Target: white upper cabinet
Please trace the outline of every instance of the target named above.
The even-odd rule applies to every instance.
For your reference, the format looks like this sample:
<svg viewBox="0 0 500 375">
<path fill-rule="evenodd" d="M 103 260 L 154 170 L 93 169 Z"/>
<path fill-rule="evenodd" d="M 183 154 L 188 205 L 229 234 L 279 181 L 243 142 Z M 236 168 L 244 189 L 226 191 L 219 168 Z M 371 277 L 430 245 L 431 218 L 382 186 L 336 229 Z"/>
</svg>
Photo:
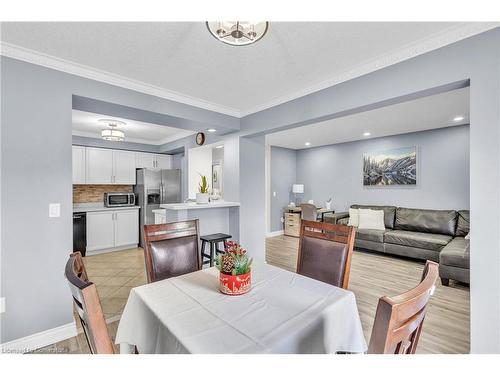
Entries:
<svg viewBox="0 0 500 375">
<path fill-rule="evenodd" d="M 72 166 L 73 176 L 72 178 L 73 184 L 86 184 L 86 164 L 85 155 L 86 151 L 85 147 L 77 146 L 72 146 Z"/>
<path fill-rule="evenodd" d="M 113 184 L 113 150 L 108 149 L 90 148 L 90 147 L 86 149 L 86 184 Z"/>
<path fill-rule="evenodd" d="M 135 152 L 115 150 L 113 150 L 113 171 L 112 182 L 113 184 L 134 185 L 136 182 L 136 157 Z"/>
<path fill-rule="evenodd" d="M 156 168 L 161 169 L 171 169 L 172 167 L 172 157 L 171 155 L 161 154 L 156 154 Z"/>
<path fill-rule="evenodd" d="M 171 155 L 161 154 L 146 153 L 142 152 L 136 152 L 136 162 L 137 168 L 162 169 L 171 169 L 172 159 Z"/>
<path fill-rule="evenodd" d="M 155 168 L 156 161 L 155 154 L 149 153 L 140 152 L 136 152 L 136 164 L 137 168 Z"/>
</svg>

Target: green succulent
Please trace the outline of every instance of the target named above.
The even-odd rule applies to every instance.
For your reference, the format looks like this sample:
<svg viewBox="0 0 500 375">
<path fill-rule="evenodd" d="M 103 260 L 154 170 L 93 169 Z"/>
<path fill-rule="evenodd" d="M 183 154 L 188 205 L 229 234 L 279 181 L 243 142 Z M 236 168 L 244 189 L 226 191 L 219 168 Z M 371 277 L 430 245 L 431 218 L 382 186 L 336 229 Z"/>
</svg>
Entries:
<svg viewBox="0 0 500 375">
<path fill-rule="evenodd" d="M 199 185 L 199 192 L 202 193 L 208 193 L 209 189 L 209 186 L 207 182 L 207 177 L 203 175 L 200 174 L 201 178 L 201 182 Z"/>
</svg>

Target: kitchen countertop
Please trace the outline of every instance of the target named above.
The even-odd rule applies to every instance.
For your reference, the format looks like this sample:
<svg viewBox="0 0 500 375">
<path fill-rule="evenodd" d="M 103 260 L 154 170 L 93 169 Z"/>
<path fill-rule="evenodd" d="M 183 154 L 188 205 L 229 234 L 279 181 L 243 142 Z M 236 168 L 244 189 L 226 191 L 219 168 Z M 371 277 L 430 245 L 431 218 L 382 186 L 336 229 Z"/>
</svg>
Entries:
<svg viewBox="0 0 500 375">
<path fill-rule="evenodd" d="M 216 201 L 210 202 L 206 204 L 198 204 L 194 202 L 181 203 L 167 204 L 161 204 L 160 207 L 161 209 L 165 210 L 165 209 L 178 211 L 183 210 L 196 210 L 200 209 L 221 208 L 237 207 L 241 206 L 239 202 L 232 202 L 220 200 Z M 162 210 L 152 210 L 156 213 L 161 213 Z"/>
<path fill-rule="evenodd" d="M 107 207 L 102 203 L 81 203 L 79 204 L 74 204 L 73 207 L 73 212 L 90 212 L 107 211 L 126 210 L 135 209 L 139 209 L 140 207 L 136 205 L 136 206 L 114 207 Z"/>
</svg>

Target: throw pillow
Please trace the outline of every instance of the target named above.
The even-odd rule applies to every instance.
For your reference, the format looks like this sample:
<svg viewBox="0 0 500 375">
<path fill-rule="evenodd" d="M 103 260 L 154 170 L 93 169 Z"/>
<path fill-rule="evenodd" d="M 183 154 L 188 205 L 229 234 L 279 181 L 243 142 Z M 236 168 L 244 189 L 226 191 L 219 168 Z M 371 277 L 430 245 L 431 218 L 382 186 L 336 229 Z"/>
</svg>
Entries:
<svg viewBox="0 0 500 375">
<path fill-rule="evenodd" d="M 349 226 L 358 227 L 359 219 L 359 209 L 357 209 L 349 208 L 349 220 L 347 225 Z"/>
<path fill-rule="evenodd" d="M 358 229 L 366 229 L 385 230 L 384 219 L 384 211 L 382 210 L 363 209 L 359 209 L 359 222 Z"/>
</svg>

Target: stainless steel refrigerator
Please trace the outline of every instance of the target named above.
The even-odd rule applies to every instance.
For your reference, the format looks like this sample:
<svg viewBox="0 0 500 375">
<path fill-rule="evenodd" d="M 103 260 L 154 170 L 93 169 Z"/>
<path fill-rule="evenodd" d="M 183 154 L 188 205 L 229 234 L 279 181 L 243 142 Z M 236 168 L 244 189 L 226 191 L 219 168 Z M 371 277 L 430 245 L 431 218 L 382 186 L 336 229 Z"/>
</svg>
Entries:
<svg viewBox="0 0 500 375">
<path fill-rule="evenodd" d="M 140 210 L 139 214 L 140 216 L 139 222 L 140 228 L 140 246 L 143 247 L 143 226 L 146 224 L 154 224 L 154 209 L 159 209 L 160 204 L 177 203 L 181 203 L 181 171 L 178 169 L 160 170 L 144 169 L 136 169 L 136 183 L 134 190 Z"/>
</svg>

